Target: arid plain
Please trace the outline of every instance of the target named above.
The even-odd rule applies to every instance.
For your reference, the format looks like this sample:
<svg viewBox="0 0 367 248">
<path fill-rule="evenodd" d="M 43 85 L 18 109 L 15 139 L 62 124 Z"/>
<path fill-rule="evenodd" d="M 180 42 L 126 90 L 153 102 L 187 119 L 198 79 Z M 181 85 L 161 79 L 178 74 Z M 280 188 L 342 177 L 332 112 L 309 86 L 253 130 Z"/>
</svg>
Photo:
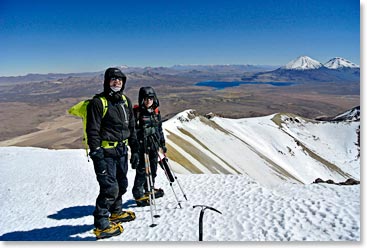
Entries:
<svg viewBox="0 0 367 248">
<path fill-rule="evenodd" d="M 360 105 L 360 87 L 359 82 L 351 83 L 319 82 L 302 83 L 289 86 L 273 86 L 269 84 L 245 84 L 235 87 L 229 87 L 219 90 L 212 87 L 197 86 L 196 83 L 208 80 L 229 81 L 239 80 L 243 74 L 240 70 L 232 70 L 218 73 L 206 71 L 167 72 L 156 69 L 146 69 L 139 72 L 126 72 L 128 78 L 125 90 L 125 94 L 137 105 L 138 89 L 143 86 L 152 86 L 157 92 L 160 102 L 160 108 L 163 118 L 167 119 L 186 109 L 194 109 L 200 114 L 204 115 L 210 113 L 229 118 L 237 118 L 263 116 L 281 112 L 287 112 L 313 119 L 324 116 L 334 116 L 353 107 Z M 82 148 L 81 139 L 82 134 L 81 120 L 68 114 L 67 110 L 79 101 L 93 97 L 93 95 L 102 91 L 103 77 L 103 72 L 89 75 L 59 77 L 30 83 L 25 80 L 21 82 L 0 83 L 0 146 L 33 146 L 49 148 Z"/>
</svg>

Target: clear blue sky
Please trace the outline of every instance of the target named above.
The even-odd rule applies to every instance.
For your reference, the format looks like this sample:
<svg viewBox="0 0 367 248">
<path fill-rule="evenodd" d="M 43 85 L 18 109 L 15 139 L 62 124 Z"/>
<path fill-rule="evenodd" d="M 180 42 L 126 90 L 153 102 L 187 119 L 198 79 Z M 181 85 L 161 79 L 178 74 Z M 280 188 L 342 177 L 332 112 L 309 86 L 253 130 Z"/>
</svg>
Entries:
<svg viewBox="0 0 367 248">
<path fill-rule="evenodd" d="M 11 75 L 24 75 L 28 73 L 73 72 L 98 71 L 113 65 L 146 66 L 170 66 L 176 64 L 255 64 L 282 65 L 301 55 L 307 55 L 321 62 L 325 62 L 334 57 L 343 57 L 355 63 L 360 64 L 360 0 L 196 0 L 163 1 L 159 0 L 102 1 L 18 0 L 0 0 L 0 76 Z"/>
</svg>

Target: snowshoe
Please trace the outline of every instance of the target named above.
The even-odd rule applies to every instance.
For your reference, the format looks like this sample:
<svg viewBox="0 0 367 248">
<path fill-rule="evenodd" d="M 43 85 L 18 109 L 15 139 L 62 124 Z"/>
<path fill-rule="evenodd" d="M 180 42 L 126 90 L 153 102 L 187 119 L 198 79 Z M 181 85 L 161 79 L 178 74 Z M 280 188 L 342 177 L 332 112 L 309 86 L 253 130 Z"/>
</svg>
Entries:
<svg viewBox="0 0 367 248">
<path fill-rule="evenodd" d="M 117 236 L 121 234 L 124 230 L 122 225 L 119 223 L 117 223 L 111 222 L 109 226 L 106 228 L 102 230 L 97 228 L 93 230 L 93 231 L 96 236 L 97 240 L 100 239 L 108 238 L 113 236 Z"/>
<path fill-rule="evenodd" d="M 160 189 L 154 189 L 154 195 L 156 199 L 164 196 L 164 192 L 163 189 L 159 188 Z M 145 195 L 146 196 L 150 197 L 149 196 L 150 192 L 146 192 Z"/>
<path fill-rule="evenodd" d="M 120 213 L 112 213 L 109 219 L 112 222 L 118 223 L 122 222 L 126 222 L 133 221 L 136 217 L 134 212 L 132 211 L 123 211 Z"/>
<path fill-rule="evenodd" d="M 138 207 L 150 206 L 148 205 L 150 205 L 149 194 L 147 197 L 146 195 L 140 198 L 135 199 L 135 201 Z"/>
</svg>

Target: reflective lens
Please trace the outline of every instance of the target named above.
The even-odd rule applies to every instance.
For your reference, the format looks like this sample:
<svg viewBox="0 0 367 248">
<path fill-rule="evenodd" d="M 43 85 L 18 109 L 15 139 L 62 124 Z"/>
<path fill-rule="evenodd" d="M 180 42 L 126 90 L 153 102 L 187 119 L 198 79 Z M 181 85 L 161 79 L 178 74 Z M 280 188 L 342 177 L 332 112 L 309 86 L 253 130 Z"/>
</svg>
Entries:
<svg viewBox="0 0 367 248">
<path fill-rule="evenodd" d="M 109 80 L 113 81 L 118 80 L 118 81 L 122 81 L 122 78 L 117 78 L 113 77 Z"/>
</svg>

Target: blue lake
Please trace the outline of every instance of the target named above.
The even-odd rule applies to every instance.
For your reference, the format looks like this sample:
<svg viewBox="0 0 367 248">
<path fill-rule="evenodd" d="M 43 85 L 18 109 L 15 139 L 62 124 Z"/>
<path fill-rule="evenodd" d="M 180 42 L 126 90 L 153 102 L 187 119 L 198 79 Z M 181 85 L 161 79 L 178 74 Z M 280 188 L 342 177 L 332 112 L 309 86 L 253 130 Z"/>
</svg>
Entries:
<svg viewBox="0 0 367 248">
<path fill-rule="evenodd" d="M 194 85 L 199 86 L 204 86 L 213 87 L 220 90 L 225 88 L 238 86 L 242 84 L 247 84 L 262 85 L 266 84 L 279 87 L 286 86 L 290 86 L 296 84 L 295 82 L 255 82 L 235 81 L 227 82 L 215 81 L 206 81 L 202 82 L 199 82 Z"/>
</svg>

